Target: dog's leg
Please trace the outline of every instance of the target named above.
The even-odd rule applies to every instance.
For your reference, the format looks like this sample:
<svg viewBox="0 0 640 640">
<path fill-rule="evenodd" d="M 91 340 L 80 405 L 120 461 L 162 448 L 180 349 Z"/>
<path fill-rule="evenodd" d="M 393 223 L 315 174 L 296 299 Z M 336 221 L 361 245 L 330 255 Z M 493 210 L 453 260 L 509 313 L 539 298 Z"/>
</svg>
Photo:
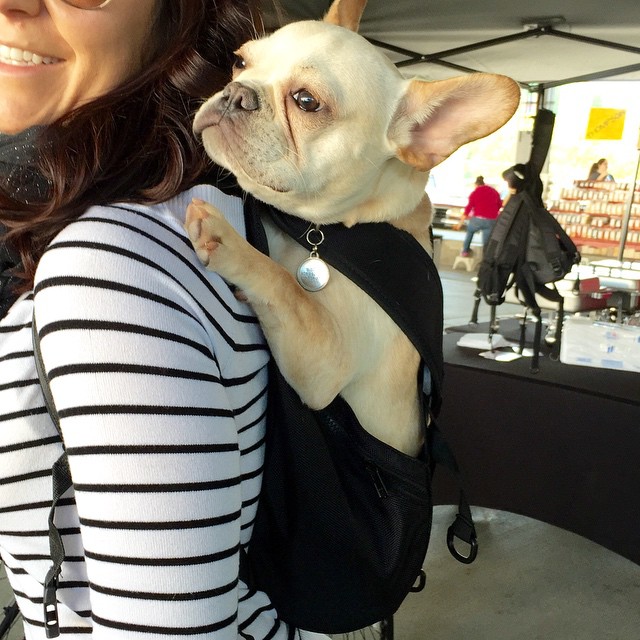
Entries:
<svg viewBox="0 0 640 640">
<path fill-rule="evenodd" d="M 324 307 L 298 284 L 293 276 L 280 265 L 256 249 L 238 234 L 218 210 L 210 204 L 197 200 L 188 207 L 185 228 L 200 260 L 209 269 L 218 273 L 226 280 L 240 289 L 239 297 L 250 303 L 257 315 L 274 357 L 284 377 L 298 393 L 306 404 L 315 409 L 324 408 L 349 381 L 352 358 L 337 323 Z"/>
</svg>

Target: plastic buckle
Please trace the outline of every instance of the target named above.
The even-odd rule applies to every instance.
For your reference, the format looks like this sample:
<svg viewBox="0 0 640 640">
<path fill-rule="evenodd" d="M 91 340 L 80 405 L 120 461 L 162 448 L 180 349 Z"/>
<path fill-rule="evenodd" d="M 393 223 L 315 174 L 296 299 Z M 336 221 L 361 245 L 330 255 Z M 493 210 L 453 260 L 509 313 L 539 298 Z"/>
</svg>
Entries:
<svg viewBox="0 0 640 640">
<path fill-rule="evenodd" d="M 60 634 L 58 612 L 56 596 L 57 584 L 57 580 L 54 580 L 52 584 L 46 584 L 44 591 L 44 597 L 43 601 L 44 613 L 45 630 L 47 638 L 57 638 Z"/>
<path fill-rule="evenodd" d="M 469 550 L 469 554 L 465 556 L 458 552 L 454 544 L 455 534 L 454 525 L 452 525 L 448 528 L 447 535 L 447 547 L 454 558 L 460 562 L 466 564 L 470 564 L 477 558 L 478 548 L 477 538 L 475 534 L 472 534 L 468 543 L 470 547 Z"/>
</svg>

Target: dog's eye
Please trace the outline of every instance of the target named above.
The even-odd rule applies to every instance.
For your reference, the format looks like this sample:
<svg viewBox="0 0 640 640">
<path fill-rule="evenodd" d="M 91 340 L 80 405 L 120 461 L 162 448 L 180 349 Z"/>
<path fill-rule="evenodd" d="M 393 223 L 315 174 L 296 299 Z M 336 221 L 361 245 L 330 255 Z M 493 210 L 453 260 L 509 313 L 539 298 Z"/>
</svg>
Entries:
<svg viewBox="0 0 640 640">
<path fill-rule="evenodd" d="M 307 112 L 318 112 L 321 108 L 321 104 L 310 92 L 304 89 L 302 89 L 291 95 L 299 107 L 299 108 Z"/>
<path fill-rule="evenodd" d="M 234 56 L 233 67 L 236 69 L 242 69 L 246 68 L 246 61 L 239 55 L 235 54 Z"/>
</svg>

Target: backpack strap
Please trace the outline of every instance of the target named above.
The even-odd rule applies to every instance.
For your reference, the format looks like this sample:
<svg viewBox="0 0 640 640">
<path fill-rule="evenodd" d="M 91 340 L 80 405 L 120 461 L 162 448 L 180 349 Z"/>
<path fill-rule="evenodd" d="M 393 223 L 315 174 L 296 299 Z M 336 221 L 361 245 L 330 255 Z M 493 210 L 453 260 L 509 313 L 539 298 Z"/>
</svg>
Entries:
<svg viewBox="0 0 640 640">
<path fill-rule="evenodd" d="M 45 629 L 47 638 L 57 638 L 60 634 L 56 594 L 60 571 L 65 558 L 65 552 L 62 538 L 54 522 L 55 509 L 61 496 L 72 486 L 71 476 L 66 451 L 64 451 L 52 466 L 52 503 L 48 518 L 50 551 L 52 560 L 52 564 L 46 575 L 44 583 L 44 609 Z M 60 422 L 44 367 L 34 313 L 32 319 L 32 337 L 36 367 L 48 412 L 61 438 Z"/>
<path fill-rule="evenodd" d="M 539 176 L 542 171 L 550 147 L 555 121 L 555 114 L 547 109 L 541 108 L 537 111 L 534 122 L 530 155 L 528 163 L 534 176 Z"/>
</svg>

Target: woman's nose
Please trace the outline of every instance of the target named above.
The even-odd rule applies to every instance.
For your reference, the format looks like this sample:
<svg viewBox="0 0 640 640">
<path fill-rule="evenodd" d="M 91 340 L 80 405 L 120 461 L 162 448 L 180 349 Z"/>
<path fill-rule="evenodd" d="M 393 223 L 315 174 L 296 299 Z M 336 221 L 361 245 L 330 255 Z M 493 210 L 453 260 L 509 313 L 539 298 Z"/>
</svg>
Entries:
<svg viewBox="0 0 640 640">
<path fill-rule="evenodd" d="M 37 16 L 40 12 L 42 8 L 43 0 L 0 0 L 0 13 L 8 15 L 13 15 L 16 17 L 20 17 L 21 15 L 32 16 Z"/>
</svg>

